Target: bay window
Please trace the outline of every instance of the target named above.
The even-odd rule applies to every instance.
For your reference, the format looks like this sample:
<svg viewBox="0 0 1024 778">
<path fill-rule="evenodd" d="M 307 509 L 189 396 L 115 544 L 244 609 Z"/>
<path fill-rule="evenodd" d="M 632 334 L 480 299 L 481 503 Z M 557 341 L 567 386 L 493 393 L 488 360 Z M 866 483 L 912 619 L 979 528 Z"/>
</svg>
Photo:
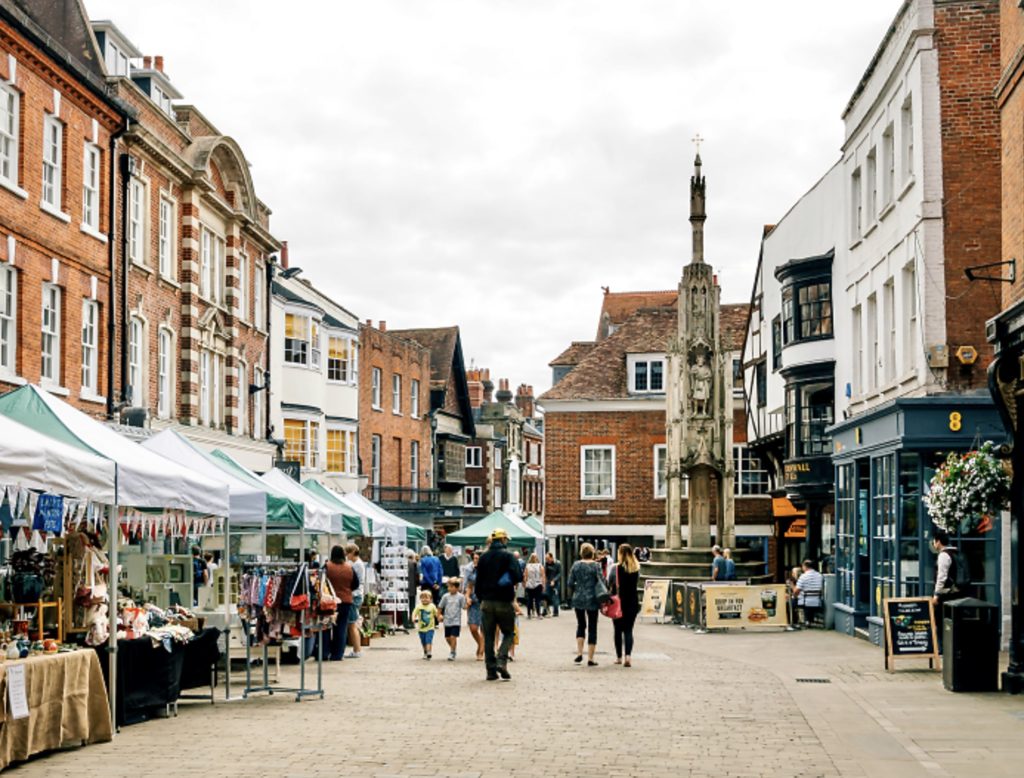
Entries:
<svg viewBox="0 0 1024 778">
<path fill-rule="evenodd" d="M 326 471 L 333 473 L 340 473 L 350 475 L 357 475 L 356 434 L 354 428 L 328 427 L 326 434 L 327 439 L 326 448 Z"/>
<path fill-rule="evenodd" d="M 285 458 L 294 461 L 298 461 L 303 469 L 311 469 L 315 470 L 319 468 L 320 458 L 319 454 L 320 422 L 316 420 L 293 418 L 284 418 Z"/>
</svg>

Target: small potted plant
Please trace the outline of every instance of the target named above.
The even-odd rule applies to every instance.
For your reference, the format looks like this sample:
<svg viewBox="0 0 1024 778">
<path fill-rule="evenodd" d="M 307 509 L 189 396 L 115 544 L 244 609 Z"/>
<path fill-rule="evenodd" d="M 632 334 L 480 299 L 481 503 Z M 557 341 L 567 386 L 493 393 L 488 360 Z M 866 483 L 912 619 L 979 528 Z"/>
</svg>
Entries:
<svg viewBox="0 0 1024 778">
<path fill-rule="evenodd" d="M 1010 494 L 1010 479 L 1004 463 L 996 457 L 992 443 L 986 441 L 980 449 L 962 454 L 950 453 L 945 463 L 936 471 L 929 484 L 929 490 L 924 500 L 933 522 L 947 532 L 964 534 L 991 529 L 993 518 L 1006 507 Z"/>
<path fill-rule="evenodd" d="M 368 623 L 365 620 L 360 630 L 360 643 L 361 647 L 366 647 L 370 646 L 371 639 L 373 632 Z"/>
</svg>

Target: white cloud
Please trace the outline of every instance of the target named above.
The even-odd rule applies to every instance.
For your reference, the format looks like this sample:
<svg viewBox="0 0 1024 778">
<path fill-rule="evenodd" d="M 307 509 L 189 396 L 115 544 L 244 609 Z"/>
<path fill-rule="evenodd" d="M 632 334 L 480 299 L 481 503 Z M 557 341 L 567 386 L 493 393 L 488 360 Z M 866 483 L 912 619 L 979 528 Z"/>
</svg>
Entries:
<svg viewBox="0 0 1024 778">
<path fill-rule="evenodd" d="M 900 3 L 896 0 L 703 3 L 663 0 L 468 0 L 445 2 L 272 2 L 260 0 L 85 0 L 92 18 L 111 18 L 146 54 L 163 54 L 173 83 L 224 132 L 238 139 L 251 163 L 258 195 L 273 208 L 272 232 L 289 243 L 293 265 L 362 318 L 386 319 L 392 328 L 460 324 L 467 359 L 542 392 L 551 379 L 546 364 L 572 340 L 593 337 L 603 284 L 615 290 L 672 288 L 689 256 L 688 187 L 695 131 L 708 138 L 702 150 L 708 183 L 707 255 L 720 272 L 724 300 L 747 300 L 763 224 L 775 221 L 836 160 L 843 133 L 839 115 Z"/>
</svg>

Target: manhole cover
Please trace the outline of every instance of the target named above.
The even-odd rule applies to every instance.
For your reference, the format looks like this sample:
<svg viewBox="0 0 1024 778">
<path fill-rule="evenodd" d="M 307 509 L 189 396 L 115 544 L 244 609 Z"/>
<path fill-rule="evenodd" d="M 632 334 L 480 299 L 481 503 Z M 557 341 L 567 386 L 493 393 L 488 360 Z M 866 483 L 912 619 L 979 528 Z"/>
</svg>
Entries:
<svg viewBox="0 0 1024 778">
<path fill-rule="evenodd" d="M 831 683 L 830 679 L 826 678 L 795 678 L 796 682 L 800 683 L 828 684 Z"/>
</svg>

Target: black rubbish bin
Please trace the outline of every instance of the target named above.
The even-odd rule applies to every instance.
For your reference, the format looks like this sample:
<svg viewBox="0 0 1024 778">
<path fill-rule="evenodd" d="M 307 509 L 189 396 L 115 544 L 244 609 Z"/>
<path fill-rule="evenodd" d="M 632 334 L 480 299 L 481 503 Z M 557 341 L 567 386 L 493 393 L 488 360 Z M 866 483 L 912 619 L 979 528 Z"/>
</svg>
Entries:
<svg viewBox="0 0 1024 778">
<path fill-rule="evenodd" d="M 946 689 L 957 692 L 985 692 L 998 690 L 999 636 L 999 611 L 996 605 L 972 598 L 964 598 L 945 603 L 943 607 L 943 683 Z"/>
</svg>

